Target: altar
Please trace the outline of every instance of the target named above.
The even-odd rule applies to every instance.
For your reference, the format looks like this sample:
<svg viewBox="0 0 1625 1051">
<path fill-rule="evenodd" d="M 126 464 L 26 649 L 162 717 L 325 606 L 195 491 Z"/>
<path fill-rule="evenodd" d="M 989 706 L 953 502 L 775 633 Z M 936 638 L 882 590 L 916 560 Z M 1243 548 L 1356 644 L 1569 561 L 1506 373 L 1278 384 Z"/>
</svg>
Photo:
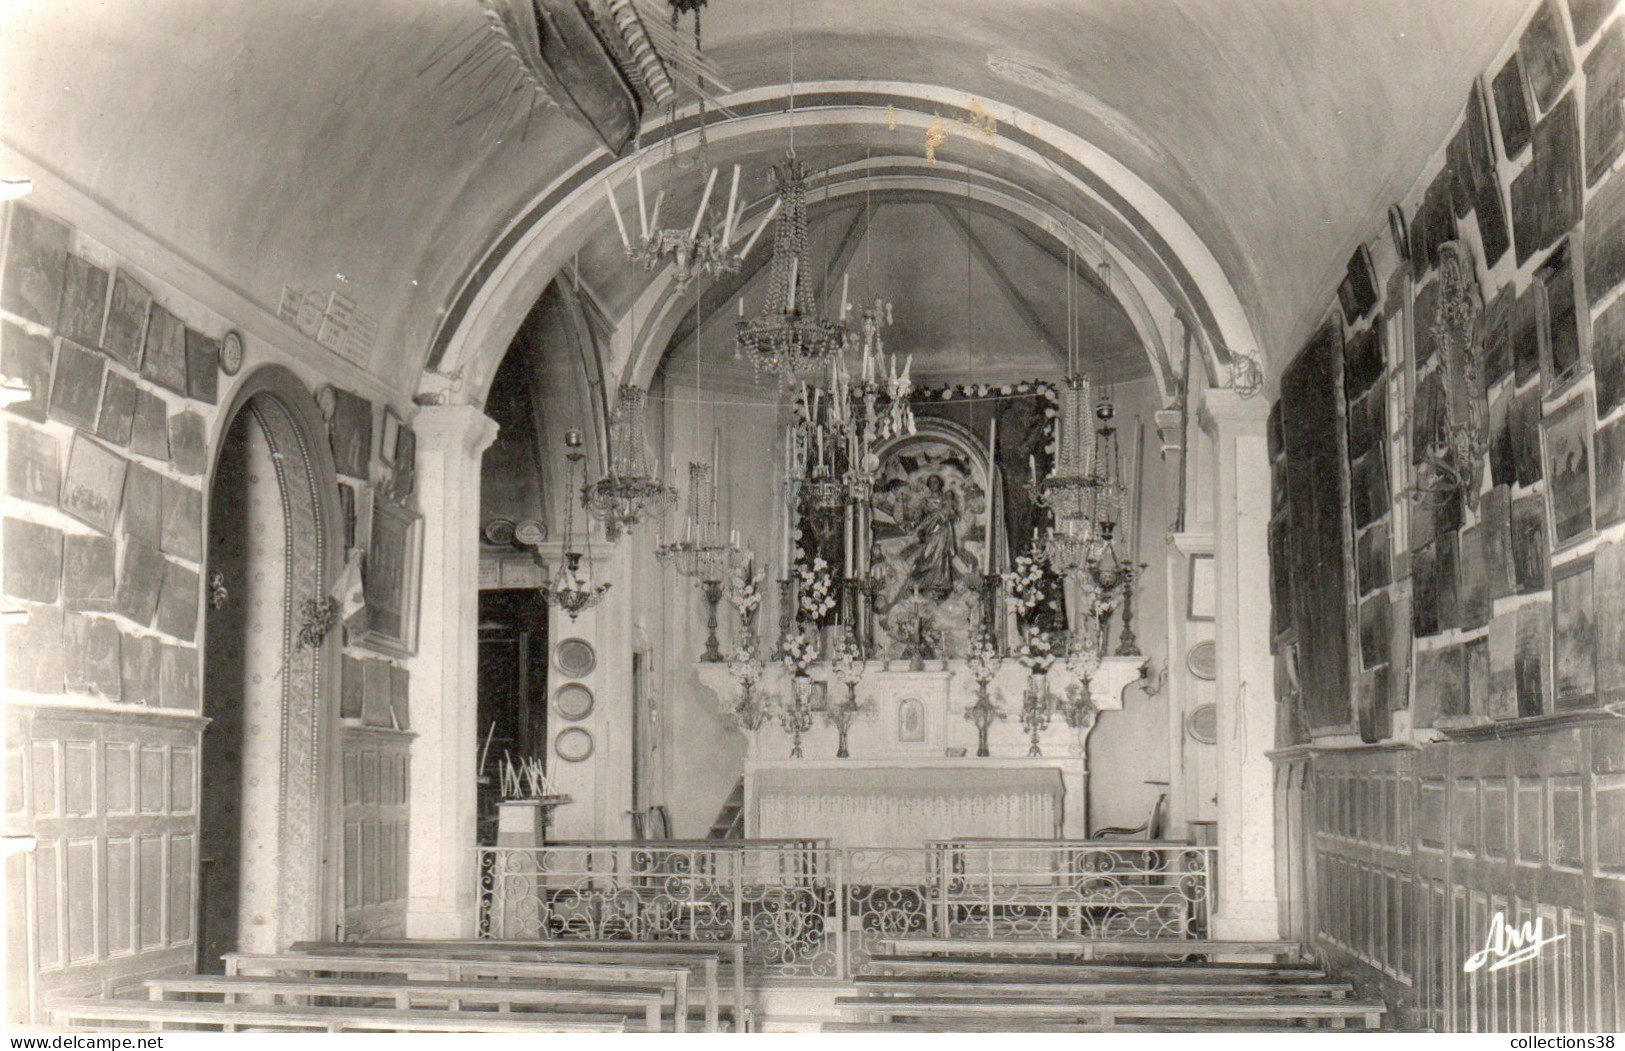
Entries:
<svg viewBox="0 0 1625 1051">
<path fill-rule="evenodd" d="M 846 699 L 846 686 L 829 680 L 828 664 L 814 665 L 811 678 L 823 684 L 812 727 L 801 735 L 804 758 L 792 758 L 792 736 L 772 717 L 747 735 L 748 748 L 744 776 L 747 838 L 828 840 L 835 847 L 909 847 L 952 838 L 1085 839 L 1089 835 L 1087 741 L 1099 711 L 1121 709 L 1124 689 L 1139 677 L 1144 657 L 1110 657 L 1086 684 L 1094 710 L 1071 726 L 1057 710 L 1038 736 L 1039 756 L 1029 756 L 1031 740 L 1021 724 L 1022 697 L 1029 678 L 1020 665 L 1008 660 L 989 685 L 989 697 L 1002 716 L 988 728 L 988 757 L 977 757 L 978 731 L 965 713 L 977 700 L 976 684 L 964 661 L 931 661 L 924 670 L 909 670 L 906 661 L 876 662 L 855 689 L 860 710 L 848 731 L 848 758 L 837 758 L 838 736 L 831 710 Z M 727 709 L 739 693 L 723 664 L 700 664 L 700 679 Z M 757 689 L 772 704 L 789 694 L 789 674 L 776 664 L 768 667 Z M 1085 685 L 1058 663 L 1048 675 L 1052 697 L 1075 696 Z"/>
</svg>

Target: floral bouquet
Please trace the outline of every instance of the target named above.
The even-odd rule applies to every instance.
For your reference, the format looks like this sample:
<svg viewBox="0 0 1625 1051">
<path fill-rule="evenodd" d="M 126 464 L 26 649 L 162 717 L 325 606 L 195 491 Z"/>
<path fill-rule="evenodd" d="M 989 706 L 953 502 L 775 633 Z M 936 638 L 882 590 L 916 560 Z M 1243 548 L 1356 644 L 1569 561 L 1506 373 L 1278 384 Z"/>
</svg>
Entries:
<svg viewBox="0 0 1625 1051">
<path fill-rule="evenodd" d="M 992 681 L 1002 664 L 1002 658 L 998 651 L 991 634 L 985 630 L 977 634 L 967 658 L 967 666 L 973 679 L 979 684 L 985 684 Z"/>
<path fill-rule="evenodd" d="M 1044 585 L 1046 575 L 1044 562 L 1031 554 L 1023 553 L 1016 557 L 1010 569 L 1001 576 L 1006 589 L 1006 600 L 1013 613 L 1019 618 L 1025 619 L 1043 603 L 1046 597 Z"/>
<path fill-rule="evenodd" d="M 754 617 L 762 604 L 762 595 L 754 575 L 754 558 L 747 558 L 744 564 L 733 569 L 726 584 L 726 597 L 744 622 L 749 623 Z"/>
<path fill-rule="evenodd" d="M 811 667 L 819 658 L 821 646 L 816 634 L 793 631 L 788 633 L 783 641 L 783 655 L 782 660 L 787 670 L 796 678 L 807 678 Z"/>
<path fill-rule="evenodd" d="M 798 608 L 804 621 L 818 623 L 836 606 L 836 586 L 828 563 L 821 556 L 814 556 L 810 565 L 805 563 L 798 565 L 796 571 L 799 586 Z"/>
<path fill-rule="evenodd" d="M 1036 625 L 1028 625 L 1024 632 L 1022 642 L 1016 651 L 1017 660 L 1027 669 L 1030 676 L 1041 676 L 1046 675 L 1055 662 L 1057 656 L 1047 633 Z"/>
</svg>

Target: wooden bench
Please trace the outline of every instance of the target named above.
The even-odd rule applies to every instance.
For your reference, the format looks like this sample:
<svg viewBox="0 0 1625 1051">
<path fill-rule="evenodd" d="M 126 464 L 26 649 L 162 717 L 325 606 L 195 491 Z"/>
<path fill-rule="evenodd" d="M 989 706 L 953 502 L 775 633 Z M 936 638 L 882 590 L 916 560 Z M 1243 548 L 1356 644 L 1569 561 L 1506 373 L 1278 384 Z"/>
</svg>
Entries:
<svg viewBox="0 0 1625 1051">
<path fill-rule="evenodd" d="M 718 1031 L 720 995 L 719 975 L 720 955 L 717 951 L 685 952 L 636 949 L 572 949 L 545 944 L 527 943 L 495 947 L 480 945 L 467 946 L 436 942 L 403 942 L 387 945 L 376 945 L 366 942 L 297 942 L 289 950 L 322 955 L 368 958 L 434 958 L 499 962 L 550 962 L 664 966 L 698 972 L 705 991 L 705 1023 L 707 1031 Z"/>
<path fill-rule="evenodd" d="M 703 958 L 722 953 L 729 962 L 734 1007 L 732 1015 L 736 1032 L 747 1032 L 746 956 L 748 944 L 738 940 L 692 941 L 640 939 L 586 939 L 568 938 L 551 940 L 497 939 L 370 940 L 356 943 L 336 943 L 388 949 L 403 947 L 443 947 L 456 950 L 545 951 L 550 953 L 594 955 L 632 951 L 647 951 L 693 955 Z M 708 992 L 716 987 L 718 979 L 707 966 L 706 980 Z M 708 1003 L 707 1028 L 715 1032 L 717 1019 L 711 1016 L 713 998 Z M 306 946 L 325 943 L 295 943 L 294 951 L 306 951 Z"/>
<path fill-rule="evenodd" d="M 1285 961 L 1302 959 L 1301 945 L 1292 941 L 1253 941 L 1198 939 L 982 938 L 888 937 L 878 940 L 885 952 L 921 954 L 945 953 L 957 955 L 994 954 L 1013 956 L 1072 956 L 1088 960 L 1101 956 L 1172 956 L 1257 955 Z"/>
<path fill-rule="evenodd" d="M 1209 980 L 1195 973 L 1187 979 L 1154 977 L 1126 980 L 1110 979 L 975 977 L 928 975 L 908 977 L 882 976 L 858 976 L 854 981 L 860 992 L 873 995 L 942 995 L 958 997 L 1051 997 L 1074 996 L 1095 998 L 1180 996 L 1185 997 L 1225 997 L 1243 999 L 1278 996 L 1345 998 L 1353 993 L 1351 982 L 1327 980 Z"/>
<path fill-rule="evenodd" d="M 1264 979 L 1319 979 L 1327 977 L 1325 970 L 1317 965 L 1234 962 L 1106 960 L 1085 961 L 1002 956 L 884 955 L 870 958 L 865 968 L 869 973 L 908 974 L 942 974 L 1073 978 L 1164 977 L 1175 979 L 1195 976 Z"/>
<path fill-rule="evenodd" d="M 335 975 L 366 976 L 392 974 L 413 978 L 448 981 L 510 980 L 519 979 L 600 983 L 606 985 L 652 986 L 672 992 L 675 1032 L 687 1031 L 689 967 L 579 960 L 541 960 L 499 961 L 409 954 L 396 957 L 306 953 L 270 954 L 229 953 L 222 956 L 228 975 Z"/>
<path fill-rule="evenodd" d="M 624 1031 L 624 1019 L 589 1015 L 568 1017 L 494 1013 L 296 1005 L 267 1005 L 142 999 L 50 997 L 41 1006 L 56 1027 L 70 1028 L 74 1022 L 97 1024 L 144 1023 L 149 1029 L 162 1030 L 172 1026 L 212 1026 L 230 1032 L 244 1026 L 288 1028 L 332 1032 L 371 1031 L 396 1032 L 580 1033 Z"/>
<path fill-rule="evenodd" d="M 428 1008 L 453 1011 L 482 1006 L 510 1013 L 515 1006 L 565 1009 L 546 1013 L 563 1014 L 585 1010 L 608 1016 L 641 1013 L 647 1031 L 660 1032 L 664 993 L 657 988 L 642 990 L 625 987 L 598 988 L 521 982 L 484 983 L 348 978 L 241 976 L 186 976 L 144 980 L 151 1000 L 173 1000 L 180 997 L 219 996 L 224 1003 L 235 1003 L 245 996 L 278 1000 L 297 998 L 315 1006 L 314 1001 L 341 998 L 364 998 L 387 1001 L 400 1010 Z"/>
<path fill-rule="evenodd" d="M 1099 1024 L 1038 1019 L 995 1019 L 960 1018 L 949 1021 L 875 1022 L 836 1021 L 822 1023 L 819 1031 L 829 1033 L 907 1033 L 998 1032 L 1133 1033 L 1226 1033 L 1305 1032 L 1286 1023 L 1258 1021 L 1231 1023 L 1155 1023 L 1121 1022 L 1108 1026 Z M 1316 1030 L 1317 1034 L 1337 1030 Z"/>
<path fill-rule="evenodd" d="M 1163 1019 L 1206 1021 L 1222 1020 L 1326 1022 L 1339 1028 L 1354 1019 L 1369 1029 L 1378 1028 L 1386 1008 L 1380 1001 L 1314 998 L 1278 998 L 1257 1001 L 1192 999 L 1145 999 L 1131 998 L 1096 1000 L 1025 998 L 983 999 L 944 997 L 887 998 L 852 996 L 835 998 L 836 1007 L 864 1016 L 858 1020 L 887 1021 L 897 1017 L 922 1018 L 934 1021 L 959 1017 L 1038 1018 L 1067 1022 L 1091 1022 L 1104 1026 L 1114 1026 L 1119 1020 L 1148 1021 Z"/>
</svg>

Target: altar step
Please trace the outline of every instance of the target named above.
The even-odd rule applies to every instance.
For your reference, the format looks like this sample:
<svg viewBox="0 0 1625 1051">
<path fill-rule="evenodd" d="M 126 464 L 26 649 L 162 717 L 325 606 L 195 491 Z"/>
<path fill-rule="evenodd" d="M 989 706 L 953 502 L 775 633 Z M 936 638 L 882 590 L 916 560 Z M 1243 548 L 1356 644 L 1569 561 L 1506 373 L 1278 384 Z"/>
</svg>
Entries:
<svg viewBox="0 0 1625 1051">
<path fill-rule="evenodd" d="M 707 838 L 714 840 L 742 839 L 744 834 L 744 782 L 742 776 L 736 783 L 709 831 Z"/>
</svg>

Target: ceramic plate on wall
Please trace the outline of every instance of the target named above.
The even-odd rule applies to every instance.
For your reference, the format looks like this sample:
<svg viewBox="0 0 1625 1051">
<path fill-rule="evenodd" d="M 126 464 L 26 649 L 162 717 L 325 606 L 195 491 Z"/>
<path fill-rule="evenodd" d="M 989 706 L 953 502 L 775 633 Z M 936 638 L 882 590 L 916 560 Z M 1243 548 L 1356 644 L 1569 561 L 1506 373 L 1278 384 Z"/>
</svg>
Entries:
<svg viewBox="0 0 1625 1051">
<path fill-rule="evenodd" d="M 555 708 L 564 719 L 571 721 L 578 721 L 590 715 L 594 706 L 594 695 L 586 685 L 579 683 L 569 683 L 558 689 L 554 698 Z"/>
<path fill-rule="evenodd" d="M 555 664 L 558 670 L 566 676 L 573 678 L 581 678 L 590 674 L 596 668 L 596 650 L 587 640 L 580 638 L 572 638 L 561 641 L 555 650 Z"/>
<path fill-rule="evenodd" d="M 594 749 L 594 738 L 586 729 L 579 727 L 569 727 L 559 733 L 555 739 L 555 751 L 562 760 L 570 762 L 581 762 L 590 757 Z"/>
<path fill-rule="evenodd" d="M 1194 676 L 1205 681 L 1212 681 L 1216 679 L 1216 643 L 1210 640 L 1197 644 L 1190 649 L 1187 656 L 1187 666 Z"/>
<path fill-rule="evenodd" d="M 1186 730 L 1193 739 L 1204 744 L 1215 744 L 1217 739 L 1217 710 L 1215 704 L 1207 703 L 1198 706 L 1189 712 L 1186 719 Z"/>
</svg>

